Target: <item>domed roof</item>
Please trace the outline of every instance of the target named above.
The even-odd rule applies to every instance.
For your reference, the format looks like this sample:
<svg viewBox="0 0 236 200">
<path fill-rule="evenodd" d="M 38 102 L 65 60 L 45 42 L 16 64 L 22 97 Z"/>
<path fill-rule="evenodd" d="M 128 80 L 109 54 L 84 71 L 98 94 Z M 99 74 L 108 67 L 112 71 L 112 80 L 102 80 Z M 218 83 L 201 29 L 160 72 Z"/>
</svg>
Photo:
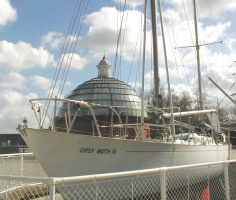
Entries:
<svg viewBox="0 0 236 200">
<path fill-rule="evenodd" d="M 67 97 L 68 99 L 79 100 L 87 102 L 91 104 L 98 104 L 104 106 L 113 106 L 119 112 L 127 112 L 127 108 L 129 108 L 128 116 L 140 116 L 141 103 L 141 99 L 132 88 L 131 86 L 117 79 L 107 76 L 110 74 L 103 72 L 101 75 L 101 66 L 110 66 L 109 62 L 105 59 L 105 55 L 98 65 L 98 77 L 85 82 L 72 91 L 72 93 Z M 104 109 L 96 109 L 96 115 L 109 115 L 110 111 Z"/>
<path fill-rule="evenodd" d="M 102 60 L 99 62 L 98 66 L 105 65 L 111 66 L 109 62 L 105 57 L 105 55 Z"/>
<path fill-rule="evenodd" d="M 112 106 L 118 108 L 115 110 L 122 110 L 121 107 L 123 107 L 123 110 L 128 108 L 130 109 L 129 114 L 129 116 L 139 116 L 141 105 L 141 100 L 140 98 L 132 88 L 132 87 L 122 81 L 116 79 L 114 78 L 106 77 L 104 78 L 95 78 L 85 82 L 77 87 L 67 98 L 75 100 L 79 100 L 87 102 L 92 104 L 97 104 L 105 106 Z M 96 113 L 97 114 L 101 115 L 106 114 L 104 108 L 102 112 L 102 110 Z"/>
</svg>

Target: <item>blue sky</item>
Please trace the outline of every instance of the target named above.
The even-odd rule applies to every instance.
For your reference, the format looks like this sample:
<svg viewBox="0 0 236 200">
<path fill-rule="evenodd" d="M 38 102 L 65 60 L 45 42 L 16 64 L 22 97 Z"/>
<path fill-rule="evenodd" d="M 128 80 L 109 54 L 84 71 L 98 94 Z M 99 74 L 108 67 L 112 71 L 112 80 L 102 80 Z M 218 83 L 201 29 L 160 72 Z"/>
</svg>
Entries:
<svg viewBox="0 0 236 200">
<path fill-rule="evenodd" d="M 0 127 L 2 131 L 8 133 L 15 132 L 15 128 L 22 120 L 24 116 L 33 117 L 28 100 L 34 98 L 46 96 L 66 33 L 76 4 L 76 0 L 59 1 L 55 0 L 0 0 L 0 105 L 2 109 L 0 116 Z M 223 41 L 223 43 L 205 47 L 201 47 L 203 87 L 204 92 L 221 99 L 222 95 L 210 85 L 206 78 L 210 75 L 223 87 L 228 90 L 234 82 L 236 78 L 231 74 L 236 72 L 236 64 L 232 62 L 236 59 L 236 20 L 236 1 L 228 0 L 198 0 L 197 5 L 199 33 L 199 39 L 200 43 Z M 96 77 L 97 73 L 96 65 L 102 57 L 105 51 L 107 57 L 113 66 L 116 52 L 116 46 L 117 32 L 121 19 L 124 0 L 90 0 L 82 33 L 79 37 L 76 51 L 63 95 L 66 95 L 78 85 L 87 80 Z M 177 50 L 175 46 L 193 45 L 192 37 L 194 39 L 192 7 L 191 1 L 166 0 L 162 2 L 168 56 L 172 88 L 176 91 L 184 91 L 193 96 L 196 89 L 196 78 L 195 55 L 193 49 Z M 142 0 L 126 0 L 127 5 L 124 15 L 129 17 L 126 21 L 126 30 L 122 32 L 124 40 L 122 53 L 118 52 L 122 59 L 120 70 L 121 74 L 115 73 L 115 76 L 120 78 L 124 81 L 136 86 L 137 91 L 141 81 L 136 78 L 138 71 L 141 40 L 142 35 L 139 33 L 141 25 L 142 10 Z M 145 78 L 147 89 L 152 87 L 152 66 L 148 60 Z M 148 18 L 147 43 L 147 59 L 152 57 L 151 42 L 150 20 Z M 163 57 L 163 51 L 160 46 L 160 71 L 163 87 L 165 87 L 165 73 Z M 162 39 L 159 31 L 158 40 L 161 45 Z M 71 38 L 78 38 L 74 34 Z M 131 65 L 133 56 L 134 55 L 133 65 Z M 233 86 L 232 93 L 236 90 Z M 134 54 L 134 52 L 135 45 L 137 48 Z"/>
</svg>

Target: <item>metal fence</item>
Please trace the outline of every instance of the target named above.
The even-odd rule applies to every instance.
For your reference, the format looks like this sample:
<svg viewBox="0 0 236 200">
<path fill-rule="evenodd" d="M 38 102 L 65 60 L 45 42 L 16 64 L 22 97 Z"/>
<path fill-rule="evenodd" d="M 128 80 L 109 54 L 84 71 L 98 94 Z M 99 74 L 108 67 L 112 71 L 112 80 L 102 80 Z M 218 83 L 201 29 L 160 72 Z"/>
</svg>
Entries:
<svg viewBox="0 0 236 200">
<path fill-rule="evenodd" d="M 134 171 L 85 176 L 56 178 L 43 177 L 39 178 L 19 176 L 0 175 L 0 199 L 14 200 L 27 199 L 38 199 L 42 200 L 46 199 L 53 200 L 81 200 L 105 200 L 109 199 L 126 200 L 152 200 L 156 199 L 165 200 L 228 200 L 236 200 L 236 160 L 230 161 L 183 166 L 176 167 L 162 168 Z"/>
<path fill-rule="evenodd" d="M 33 154 L 34 153 L 17 153 L 15 154 L 0 154 L 0 175 L 4 175 L 21 176 L 45 177 L 46 175 L 45 171 L 44 171 L 39 162 L 38 162 Z"/>
</svg>

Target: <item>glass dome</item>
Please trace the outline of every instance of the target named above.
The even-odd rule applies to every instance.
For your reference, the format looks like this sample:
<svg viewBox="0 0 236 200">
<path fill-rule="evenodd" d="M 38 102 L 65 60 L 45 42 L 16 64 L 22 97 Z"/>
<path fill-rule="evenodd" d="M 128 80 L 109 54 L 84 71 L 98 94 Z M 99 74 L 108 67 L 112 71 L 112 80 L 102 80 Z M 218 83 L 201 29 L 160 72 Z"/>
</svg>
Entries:
<svg viewBox="0 0 236 200">
<path fill-rule="evenodd" d="M 73 100 L 83 101 L 89 104 L 92 108 L 96 117 L 96 120 L 100 128 L 100 130 L 103 136 L 110 136 L 117 132 L 120 128 L 112 126 L 115 124 L 118 126 L 122 124 L 130 124 L 140 122 L 141 116 L 141 99 L 132 88 L 131 86 L 117 79 L 111 77 L 111 66 L 104 56 L 97 66 L 98 70 L 98 75 L 97 77 L 87 81 L 80 85 L 71 92 L 72 93 L 65 98 Z M 83 106 L 79 107 L 75 106 L 75 104 L 70 104 L 70 111 L 71 119 L 75 120 L 73 124 L 72 131 L 76 133 L 78 129 L 81 134 L 81 130 L 85 134 L 91 133 L 95 134 L 94 131 L 94 123 L 91 111 Z M 68 106 L 65 102 L 60 109 L 58 115 L 55 119 L 55 123 L 57 130 L 64 131 L 66 126 L 65 121 Z M 136 136 L 133 128 L 128 128 L 126 133 L 133 135 L 132 137 Z M 146 112 L 143 116 L 147 117 Z"/>
<path fill-rule="evenodd" d="M 112 106 L 121 115 L 128 112 L 128 116 L 140 116 L 141 102 L 140 98 L 132 88 L 132 87 L 122 81 L 118 80 L 114 78 L 106 77 L 100 78 L 95 78 L 85 82 L 77 87 L 67 98 L 69 99 L 76 100 L 84 101 L 88 103 L 97 105 L 96 111 L 96 115 L 109 115 L 109 109 L 104 109 L 106 107 Z M 99 109 L 99 105 L 103 107 L 103 109 Z"/>
<path fill-rule="evenodd" d="M 93 108 L 95 112 L 96 116 L 110 116 L 112 111 L 110 106 L 121 116 L 137 117 L 141 115 L 141 99 L 132 88 L 131 86 L 117 79 L 111 77 L 111 66 L 108 60 L 104 56 L 101 60 L 97 66 L 98 70 L 98 74 L 97 77 L 85 82 L 72 91 L 72 93 L 66 98 L 69 99 L 81 101 L 84 101 L 90 104 Z M 84 116 L 91 115 L 87 110 L 81 110 L 79 114 L 80 116 Z"/>
</svg>

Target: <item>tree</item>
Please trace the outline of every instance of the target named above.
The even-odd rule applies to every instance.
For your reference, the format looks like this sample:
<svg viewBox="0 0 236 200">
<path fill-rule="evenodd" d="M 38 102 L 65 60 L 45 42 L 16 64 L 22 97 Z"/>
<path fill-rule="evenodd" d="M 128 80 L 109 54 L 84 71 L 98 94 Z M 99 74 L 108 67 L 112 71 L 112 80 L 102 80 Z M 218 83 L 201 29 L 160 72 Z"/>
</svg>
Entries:
<svg viewBox="0 0 236 200">
<path fill-rule="evenodd" d="M 173 107 L 178 108 L 178 111 L 187 111 L 192 110 L 196 108 L 196 100 L 185 92 L 183 92 L 180 94 L 172 90 L 171 93 L 172 93 L 172 97 Z M 162 106 L 165 107 L 171 107 L 169 98 L 168 93 L 166 90 L 162 89 L 161 90 Z M 149 99 L 149 104 L 154 105 L 153 102 L 153 100 L 154 92 L 152 91 L 146 95 L 146 99 Z"/>
</svg>

